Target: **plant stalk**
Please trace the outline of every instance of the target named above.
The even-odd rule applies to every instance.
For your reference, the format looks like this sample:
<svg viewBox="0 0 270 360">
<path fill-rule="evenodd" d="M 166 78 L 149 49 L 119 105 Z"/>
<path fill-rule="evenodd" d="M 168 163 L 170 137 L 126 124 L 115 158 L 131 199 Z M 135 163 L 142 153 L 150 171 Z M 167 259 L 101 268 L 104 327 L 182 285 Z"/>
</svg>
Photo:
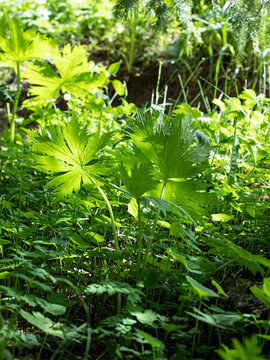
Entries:
<svg viewBox="0 0 270 360">
<path fill-rule="evenodd" d="M 151 230 L 150 239 L 148 240 L 146 252 L 144 258 L 143 270 L 144 269 L 145 269 L 149 255 L 151 251 L 153 240 L 153 239 L 157 225 L 160 213 L 160 209 L 158 209 L 156 214 L 154 222 Z M 163 199 L 167 182 L 167 180 L 165 180 L 163 185 L 160 197 L 160 199 Z"/>
<path fill-rule="evenodd" d="M 97 186 L 98 191 L 99 191 L 103 198 L 107 206 L 109 213 L 110 216 L 113 233 L 114 243 L 115 247 L 115 251 L 117 251 L 119 250 L 119 246 L 117 233 L 114 216 L 112 208 L 110 203 L 106 195 L 103 191 L 101 187 L 99 186 Z"/>
<path fill-rule="evenodd" d="M 45 346 L 48 335 L 48 333 L 45 333 L 45 335 L 42 343 L 38 354 L 37 356 L 37 360 L 39 360 L 44 347 Z"/>
<path fill-rule="evenodd" d="M 142 230 L 141 213 L 141 209 L 140 202 L 141 201 L 137 200 L 138 210 L 138 220 L 139 224 L 138 233 L 137 244 L 138 248 L 137 257 L 137 267 L 136 278 L 138 282 L 140 270 L 141 265 L 141 261 L 142 243 Z"/>
<path fill-rule="evenodd" d="M 107 206 L 110 216 L 112 228 L 114 243 L 116 252 L 120 250 L 119 246 L 117 232 L 113 211 L 110 203 L 106 195 L 100 186 L 99 185 L 98 187 L 95 181 L 92 177 L 88 175 L 91 180 L 95 186 L 97 186 L 97 188 L 104 200 Z M 117 315 L 120 315 L 121 309 L 121 293 L 117 293 Z M 117 281 L 120 281 L 120 262 L 118 259 L 116 265 L 117 277 Z"/>
<path fill-rule="evenodd" d="M 21 90 L 20 89 L 20 80 L 21 82 L 20 73 L 20 63 L 18 60 L 17 65 L 17 85 L 16 94 L 13 106 L 12 113 L 10 128 L 10 141 L 13 145 L 15 138 L 15 120 L 18 106 L 19 102 L 20 94 Z"/>
</svg>

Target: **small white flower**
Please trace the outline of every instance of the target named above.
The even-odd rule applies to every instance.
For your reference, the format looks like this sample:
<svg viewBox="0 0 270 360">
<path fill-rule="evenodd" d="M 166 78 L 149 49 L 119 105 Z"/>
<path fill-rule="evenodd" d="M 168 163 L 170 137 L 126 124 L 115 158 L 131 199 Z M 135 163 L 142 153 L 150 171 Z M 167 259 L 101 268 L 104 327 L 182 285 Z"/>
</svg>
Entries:
<svg viewBox="0 0 270 360">
<path fill-rule="evenodd" d="M 65 93 L 63 97 L 65 101 L 67 101 L 71 100 L 71 95 L 67 93 Z"/>
</svg>

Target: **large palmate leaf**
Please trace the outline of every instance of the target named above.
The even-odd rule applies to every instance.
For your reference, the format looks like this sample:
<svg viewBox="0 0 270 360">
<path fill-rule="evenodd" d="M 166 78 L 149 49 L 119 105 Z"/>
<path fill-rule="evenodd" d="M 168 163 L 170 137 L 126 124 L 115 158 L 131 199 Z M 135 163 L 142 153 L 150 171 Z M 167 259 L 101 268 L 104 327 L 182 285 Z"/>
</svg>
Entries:
<svg viewBox="0 0 270 360">
<path fill-rule="evenodd" d="M 163 179 L 183 179 L 192 177 L 202 170 L 195 164 L 200 163 L 208 158 L 210 149 L 209 146 L 204 144 L 194 145 L 195 135 L 195 130 L 192 130 L 190 118 L 177 115 L 174 117 L 168 117 L 157 111 L 143 112 L 139 113 L 135 123 L 131 124 L 134 131 L 131 137 L 135 144 L 144 154 L 149 160 L 153 162 L 158 169 Z"/>
<path fill-rule="evenodd" d="M 129 171 L 127 165 L 122 163 L 119 168 L 119 171 L 124 184 L 131 195 L 133 197 L 137 200 L 140 200 L 143 195 L 147 192 L 152 190 L 156 188 L 158 182 L 154 179 L 153 168 L 152 164 L 149 162 L 147 163 L 135 163 Z"/>
<path fill-rule="evenodd" d="M 46 317 L 39 312 L 33 312 L 32 314 L 21 309 L 20 313 L 23 318 L 31 324 L 37 327 L 43 331 L 47 334 L 58 337 L 62 339 L 64 339 L 64 334 L 60 323 L 54 323 L 50 318 Z"/>
<path fill-rule="evenodd" d="M 67 93 L 73 97 L 78 98 L 82 97 L 89 93 L 93 94 L 94 90 L 98 91 L 101 88 L 108 82 L 108 77 L 105 76 L 105 70 L 92 69 L 93 65 L 93 62 L 88 62 L 87 55 L 83 46 L 77 46 L 72 49 L 68 43 L 61 52 L 60 50 L 51 57 L 58 71 L 54 71 L 49 64 L 43 65 L 28 64 L 25 68 L 23 75 L 30 83 L 36 85 L 31 87 L 30 94 L 36 97 L 33 99 L 29 99 L 28 103 L 41 105 L 45 106 L 55 101 L 60 95 L 60 91 L 63 93 Z M 100 73 L 94 75 L 94 71 L 96 72 L 100 71 Z"/>
<path fill-rule="evenodd" d="M 0 47 L 1 51 L 0 56 L 0 66 L 6 66 L 11 67 L 17 72 L 17 64 L 20 64 L 27 60 L 35 59 L 39 59 L 45 57 L 49 57 L 55 52 L 55 48 L 49 40 L 44 38 L 39 34 L 35 31 L 31 30 L 24 31 L 21 22 L 16 18 L 11 18 L 4 15 L 0 20 Z"/>
<path fill-rule="evenodd" d="M 90 135 L 85 128 L 81 129 L 74 115 L 71 120 L 66 123 L 63 127 L 57 126 L 51 126 L 46 133 L 42 134 L 32 131 L 27 131 L 29 137 L 29 141 L 33 143 L 33 148 L 35 155 L 36 163 L 35 167 L 47 171 L 54 173 L 59 173 L 46 186 L 56 186 L 57 195 L 61 197 L 69 195 L 79 190 L 82 183 L 87 184 L 96 184 L 98 180 L 98 176 L 104 173 L 104 166 L 100 161 L 96 161 L 96 157 L 99 151 L 105 147 L 113 134 L 112 132 L 101 135 L 99 130 Z"/>
<path fill-rule="evenodd" d="M 202 170 L 208 165 L 205 162 L 209 157 L 210 146 L 206 144 L 195 144 L 195 131 L 191 127 L 191 122 L 189 118 L 178 115 L 174 117 L 168 117 L 157 111 L 150 112 L 141 112 L 136 120 L 130 124 L 131 132 L 130 136 L 134 144 L 141 152 L 143 157 L 152 163 L 155 170 L 155 177 L 159 184 L 156 191 L 152 192 L 153 196 L 158 197 L 162 194 L 164 199 L 179 204 L 190 213 L 194 214 L 202 212 L 200 205 L 206 202 L 207 198 L 205 191 L 206 184 L 201 179 Z"/>
</svg>

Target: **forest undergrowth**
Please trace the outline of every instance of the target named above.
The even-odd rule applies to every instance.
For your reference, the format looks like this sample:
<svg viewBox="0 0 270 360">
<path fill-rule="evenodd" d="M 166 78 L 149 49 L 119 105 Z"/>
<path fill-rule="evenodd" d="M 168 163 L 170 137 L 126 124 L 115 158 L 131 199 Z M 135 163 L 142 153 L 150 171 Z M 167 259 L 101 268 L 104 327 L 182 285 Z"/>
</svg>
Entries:
<svg viewBox="0 0 270 360">
<path fill-rule="evenodd" d="M 209 21 L 209 10 L 203 1 L 196 27 L 207 21 L 203 33 L 209 41 L 205 47 L 194 46 L 191 55 L 181 53 L 181 38 L 175 40 L 177 26 L 173 24 L 166 36 L 146 32 L 147 18 L 133 16 L 128 36 L 124 37 L 124 30 L 109 30 L 113 21 L 105 10 L 68 5 L 59 12 L 60 3 L 28 1 L 22 8 L 10 0 L 0 20 L 0 99 L 6 123 L 0 137 L 0 359 L 48 360 L 75 359 L 261 360 L 270 358 L 270 339 L 269 178 L 269 149 L 270 106 L 268 66 L 266 49 L 263 60 L 257 55 L 257 67 L 252 71 L 250 58 L 245 69 L 231 60 L 236 52 L 230 37 L 231 32 L 224 13 L 222 22 Z M 139 71 L 138 64 L 152 62 L 156 55 L 157 75 L 151 95 L 140 108 L 128 99 L 129 80 Z M 169 92 L 170 79 L 162 83 L 162 74 L 175 63 L 180 92 L 172 98 Z M 198 76 L 199 66 L 206 61 L 210 64 L 209 77 Z M 106 55 L 102 62 L 91 60 L 94 44 L 102 53 Z M 159 41 L 167 51 L 161 60 L 153 45 Z M 149 50 L 135 59 L 138 45 Z M 116 56 L 118 49 L 123 49 L 121 60 Z M 69 24 L 77 17 L 77 27 Z M 253 72 L 245 81 L 241 76 Z M 41 19 L 35 16 L 42 8 Z M 137 82 L 138 97 L 142 90 Z M 41 22 L 47 11 L 48 20 Z M 110 48 L 112 39 L 117 48 Z M 218 43 L 222 48 L 217 56 Z"/>
</svg>

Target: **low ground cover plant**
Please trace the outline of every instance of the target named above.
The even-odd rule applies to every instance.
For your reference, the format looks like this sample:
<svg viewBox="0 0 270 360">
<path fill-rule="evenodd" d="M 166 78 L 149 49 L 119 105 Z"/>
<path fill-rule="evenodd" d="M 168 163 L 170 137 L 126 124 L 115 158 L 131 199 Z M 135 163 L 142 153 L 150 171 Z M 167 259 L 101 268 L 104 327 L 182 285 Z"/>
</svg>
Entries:
<svg viewBox="0 0 270 360">
<path fill-rule="evenodd" d="M 120 64 L 101 65 L 89 60 L 85 46 L 65 44 L 62 48 L 35 32 L 23 28 L 19 20 L 5 17 L 1 21 L 5 24 L 0 43 L 0 59 L 7 68 L 16 71 L 17 85 L 14 93 L 3 87 L 3 97 L 10 112 L 10 127 L 1 133 L 0 167 L 0 358 L 7 359 L 218 359 L 269 359 L 269 309 L 270 305 L 269 278 L 269 98 L 248 88 L 234 98 L 221 91 L 205 112 L 186 103 L 167 104 L 166 100 L 160 98 L 158 88 L 151 104 L 139 109 L 126 99 L 128 88 L 116 78 Z M 20 78 L 29 82 L 28 98 L 22 99 Z M 26 109 L 31 113 L 17 126 L 18 107 Z M 35 47 L 41 48 L 45 52 L 34 51 Z"/>
</svg>

